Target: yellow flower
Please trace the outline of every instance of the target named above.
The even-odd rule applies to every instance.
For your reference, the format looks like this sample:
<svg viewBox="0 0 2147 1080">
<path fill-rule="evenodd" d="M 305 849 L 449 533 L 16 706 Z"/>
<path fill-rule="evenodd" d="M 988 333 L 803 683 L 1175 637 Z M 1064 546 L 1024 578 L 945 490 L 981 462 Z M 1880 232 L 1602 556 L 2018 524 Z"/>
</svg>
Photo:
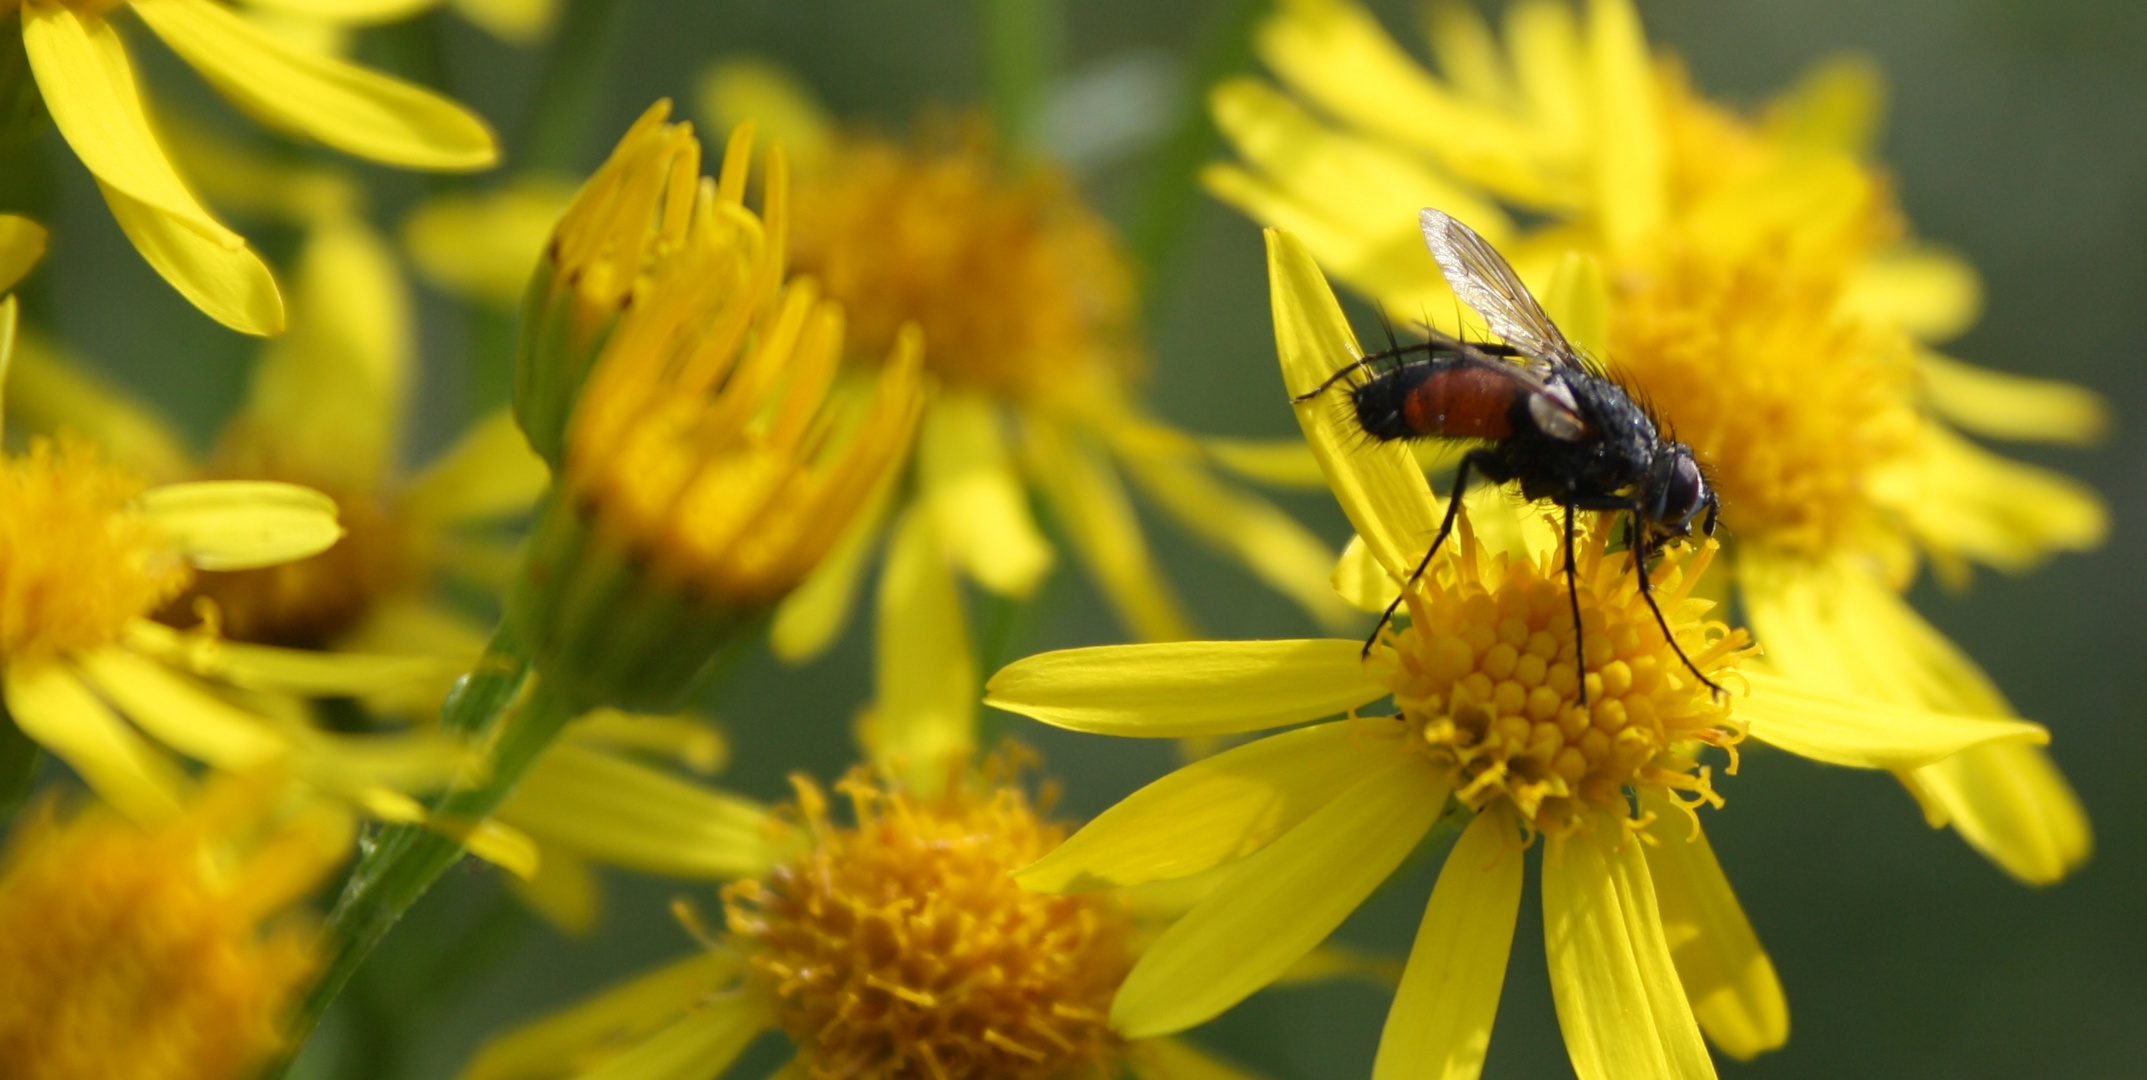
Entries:
<svg viewBox="0 0 2147 1080">
<path fill-rule="evenodd" d="M 348 856 L 354 829 L 349 815 L 301 795 L 270 773 L 221 778 L 167 817 L 143 825 L 92 804 L 62 822 L 48 803 L 18 825 L 0 869 L 0 1074 L 17 1077 L 129 1080 L 226 1080 L 250 1074 L 287 1047 L 286 1015 L 316 970 L 316 928 L 300 903 Z"/>
<path fill-rule="evenodd" d="M 1853 64 L 1825 67 L 1754 123 L 1698 98 L 1673 60 L 1651 60 L 1636 16 L 1624 0 L 1591 0 L 1582 21 L 1565 5 L 1537 0 L 1510 9 L 1504 47 L 1463 7 L 1442 8 L 1431 38 L 1444 78 L 1425 72 L 1347 0 L 1292 0 L 1257 33 L 1259 54 L 1305 105 L 1249 79 L 1216 88 L 1214 115 L 1247 164 L 1210 168 L 1209 188 L 1263 222 L 1292 229 L 1335 274 L 1397 313 L 1476 333 L 1415 237 L 1415 210 L 1433 204 L 1483 232 L 1537 286 L 1568 284 L 1567 331 L 1641 391 L 1712 473 L 1732 545 L 1725 562 L 1771 668 L 1815 688 L 1976 716 L 2011 711 L 1986 675 L 1901 600 L 1921 555 L 1949 582 L 1966 581 L 1971 562 L 2022 571 L 2053 552 L 2095 546 L 2107 528 L 2102 502 L 2075 481 L 1985 452 L 1948 425 L 2000 437 L 2083 443 L 2106 427 L 2100 401 L 2077 387 L 1975 369 L 1928 347 L 1972 323 L 1979 300 L 1974 272 L 1957 257 L 1910 240 L 1883 174 L 1863 160 L 1877 95 L 1873 74 Z M 1952 822 L 1969 842 L 2023 881 L 2052 882 L 2088 855 L 2084 811 L 2038 748 L 2005 743 L 1902 774 L 1934 826 Z M 1543 222 L 1523 229 L 1516 211 Z"/>
<path fill-rule="evenodd" d="M 123 5 L 232 104 L 278 129 L 298 133 L 339 150 L 390 165 L 427 170 L 465 171 L 489 167 L 499 154 L 492 133 L 476 115 L 426 90 L 346 62 L 291 46 L 215 0 L 0 0 L 0 18 L 19 16 L 21 37 L 39 93 L 57 129 L 95 178 L 115 218 L 145 259 L 197 308 L 232 329 L 251 334 L 275 334 L 285 325 L 282 301 L 270 271 L 241 238 L 199 203 L 171 162 L 149 119 L 136 76 L 111 15 Z"/>
<path fill-rule="evenodd" d="M 1218 477 L 1202 446 L 1146 413 L 1130 399 L 1142 364 L 1130 270 L 1106 221 L 1081 201 L 1070 180 L 1046 166 L 1006 164 L 978 122 L 930 124 L 909 144 L 837 130 L 816 102 L 787 75 L 762 63 L 734 60 L 706 78 L 707 109 L 722 121 L 752 117 L 800 151 L 793 248 L 800 269 L 815 273 L 851 315 L 853 340 L 869 359 L 912 321 L 924 331 L 926 364 L 939 381 L 922 423 L 915 467 L 780 612 L 771 631 L 777 655 L 799 662 L 825 649 L 843 629 L 856 585 L 881 534 L 890 537 L 878 605 L 879 695 L 864 721 L 915 736 L 903 753 L 924 784 L 937 769 L 974 749 L 976 663 L 956 581 L 957 572 L 1001 598 L 1027 598 L 1048 573 L 1056 555 L 1032 513 L 1032 501 L 1044 504 L 1124 623 L 1143 640 L 1185 639 L 1194 630 L 1149 549 L 1127 488 L 1128 479 L 1177 523 L 1295 601 L 1323 625 L 1339 628 L 1356 620 L 1325 584 L 1333 552 L 1269 502 Z"/>
<path fill-rule="evenodd" d="M 410 477 L 397 466 L 410 381 L 418 360 L 412 303 L 390 247 L 357 213 L 357 194 L 341 176 L 271 166 L 189 138 L 178 139 L 217 199 L 293 216 L 309 228 L 295 269 L 291 330 L 265 347 L 254 368 L 250 393 L 205 460 L 195 460 L 158 415 L 101 383 L 34 338 L 26 338 L 9 385 L 12 414 L 37 430 L 75 430 L 103 444 L 110 456 L 159 480 L 210 478 L 294 482 L 332 495 L 341 511 L 344 539 L 321 554 L 262 568 L 203 572 L 160 613 L 172 625 L 191 625 L 208 614 L 228 639 L 260 644 L 438 658 L 439 678 L 372 699 L 373 705 L 396 712 L 427 712 L 483 648 L 484 633 L 436 596 L 440 581 L 454 576 L 497 589 L 512 568 L 512 549 L 474 527 L 527 512 L 549 482 L 545 467 L 528 449 L 504 408 L 478 422 L 441 456 Z"/>
<path fill-rule="evenodd" d="M 1047 896 L 1022 890 L 1008 875 L 1056 846 L 1065 834 L 997 764 L 959 774 L 937 795 L 918 794 L 859 770 L 838 786 L 852 804 L 851 822 L 836 822 L 819 787 L 799 778 L 793 828 L 776 832 L 780 859 L 758 875 L 724 889 L 725 933 L 700 932 L 708 949 L 492 1040 L 463 1072 L 463 1080 L 511 1080 L 600 1075 L 617 1080 L 679 1080 L 720 1075 L 757 1035 L 772 1028 L 784 1032 L 796 1048 L 795 1074 L 824 1080 L 931 1077 L 953 1080 L 1038 1080 L 1129 1071 L 1141 1080 L 1239 1080 L 1243 1074 L 1176 1039 L 1123 1039 L 1106 1021 L 1109 1002 L 1140 944 L 1138 913 L 1127 896 Z"/>
<path fill-rule="evenodd" d="M 844 339 L 843 312 L 810 278 L 786 278 L 788 179 L 780 146 L 769 156 L 764 219 L 743 208 L 751 128 L 735 132 L 716 182 L 698 177 L 699 146 L 686 126 L 664 124 L 669 104 L 659 102 L 625 137 L 561 221 L 536 285 L 517 382 L 516 412 L 533 444 L 556 464 L 558 486 L 540 516 L 508 614 L 547 680 L 581 708 L 602 704 L 657 711 L 674 707 L 690 680 L 751 630 L 825 558 L 903 457 L 920 408 L 919 342 L 903 334 L 877 376 L 844 383 L 837 370 Z"/>
<path fill-rule="evenodd" d="M 1020 660 L 992 678 L 987 703 L 1074 730 L 1147 737 L 1231 734 L 1294 725 L 1347 711 L 1348 718 L 1277 733 L 1181 769 L 1129 797 L 1017 877 L 1031 889 L 1074 894 L 1218 872 L 1212 891 L 1144 952 L 1111 1005 L 1112 1026 L 1128 1038 L 1168 1034 L 1209 1019 L 1270 982 L 1328 935 L 1449 813 L 1450 798 L 1475 814 L 1444 863 L 1388 1020 L 1374 1076 L 1473 1076 L 1480 1070 L 1517 915 L 1525 838 L 1542 835 L 1545 936 L 1556 1006 L 1570 1056 L 1582 1080 L 1713 1076 L 1700 1031 L 1739 1058 L 1774 1047 L 1787 1036 L 1787 1009 L 1773 969 L 1699 831 L 1697 807 L 1721 803 L 1700 751 L 1753 739 L 1836 765 L 1913 768 L 1990 741 L 2042 742 L 2042 729 L 2016 720 L 1962 718 L 1832 697 L 1740 665 L 1752 652 L 1743 633 L 1704 619 L 1710 604 L 1687 593 L 1712 549 L 1666 558 L 1659 587 L 1672 633 L 1711 680 L 1737 689 L 1719 700 L 1684 668 L 1643 601 L 1626 557 L 1604 555 L 1602 528 L 1589 538 L 1575 579 L 1590 655 L 1576 658 L 1561 552 L 1546 548 L 1492 553 L 1465 531 L 1409 592 L 1409 625 L 1383 633 L 1366 663 L 1355 640 L 1210 642 L 1083 648 Z M 1424 475 L 1404 448 L 1364 440 L 1326 400 L 1297 407 L 1309 445 L 1368 550 L 1393 581 L 1406 580 L 1438 518 Z M 1286 385 L 1301 393 L 1362 353 L 1305 247 L 1277 229 L 1267 232 L 1274 314 Z M 1369 719 L 1354 710 L 1391 695 L 1398 713 Z"/>
</svg>

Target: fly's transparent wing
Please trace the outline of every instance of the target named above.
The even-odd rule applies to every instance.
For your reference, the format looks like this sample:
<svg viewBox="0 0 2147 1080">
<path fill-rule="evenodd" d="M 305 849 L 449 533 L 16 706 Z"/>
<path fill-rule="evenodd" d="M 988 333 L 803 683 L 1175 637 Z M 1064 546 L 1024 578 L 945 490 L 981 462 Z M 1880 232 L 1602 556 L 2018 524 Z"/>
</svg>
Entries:
<svg viewBox="0 0 2147 1080">
<path fill-rule="evenodd" d="M 1472 229 L 1439 210 L 1427 208 L 1420 211 L 1420 225 L 1426 244 L 1456 295 L 1485 319 L 1492 332 L 1533 359 L 1556 367 L 1585 370 L 1577 353 L 1526 288 L 1506 260 Z"/>
</svg>

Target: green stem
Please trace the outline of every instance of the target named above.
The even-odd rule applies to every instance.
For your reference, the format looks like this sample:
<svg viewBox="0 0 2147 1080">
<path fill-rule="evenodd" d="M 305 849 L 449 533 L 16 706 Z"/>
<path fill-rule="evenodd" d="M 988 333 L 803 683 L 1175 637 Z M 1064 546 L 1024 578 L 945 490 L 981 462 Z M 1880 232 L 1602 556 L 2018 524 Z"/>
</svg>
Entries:
<svg viewBox="0 0 2147 1080">
<path fill-rule="evenodd" d="M 980 0 L 988 91 L 997 133 L 1010 157 L 1019 160 L 1034 152 L 1047 89 L 1058 68 L 1058 46 L 1062 36 L 1062 12 L 1057 0 Z"/>
<path fill-rule="evenodd" d="M 578 173 L 582 148 L 602 97 L 602 83 L 611 58 L 611 30 L 619 0 L 569 0 L 550 43 L 538 96 L 521 138 L 519 172 Z"/>
<path fill-rule="evenodd" d="M 537 685 L 522 693 L 531 672 L 519 641 L 502 626 L 475 667 L 444 704 L 439 726 L 444 733 L 480 740 L 492 731 L 490 770 L 480 785 L 451 791 L 437 800 L 432 812 L 438 820 L 474 824 L 485 819 L 511 791 L 535 757 L 573 714 L 569 706 Z M 462 842 L 425 826 L 400 824 L 376 828 L 329 918 L 330 942 L 323 975 L 303 1006 L 293 1028 L 293 1047 L 301 1044 L 357 970 L 397 922 L 464 853 Z M 281 1076 L 288 1062 L 271 1075 Z"/>
<path fill-rule="evenodd" d="M 1219 137 L 1208 114 L 1207 96 L 1212 85 L 1251 66 L 1252 59 L 1252 31 L 1268 6 L 1263 0 L 1220 0 L 1198 44 L 1180 111 L 1170 135 L 1155 148 L 1128 234 L 1129 247 L 1142 274 L 1142 308 L 1152 320 L 1161 314 L 1187 236 L 1198 191 L 1197 172 L 1218 149 Z"/>
<path fill-rule="evenodd" d="M 0 830 L 4 828 L 31 790 L 41 757 L 41 746 L 21 732 L 6 709 L 4 703 L 0 701 Z"/>
</svg>

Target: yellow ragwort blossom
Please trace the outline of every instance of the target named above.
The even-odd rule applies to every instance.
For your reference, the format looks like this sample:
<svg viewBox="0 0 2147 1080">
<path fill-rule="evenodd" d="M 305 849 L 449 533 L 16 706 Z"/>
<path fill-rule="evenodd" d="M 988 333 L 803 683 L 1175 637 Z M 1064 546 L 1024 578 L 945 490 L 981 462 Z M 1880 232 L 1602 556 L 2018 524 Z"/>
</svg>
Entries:
<svg viewBox="0 0 2147 1080">
<path fill-rule="evenodd" d="M 439 658 L 440 678 L 371 701 L 385 711 L 424 712 L 436 707 L 447 683 L 483 650 L 484 633 L 436 595 L 441 580 L 458 577 L 497 589 L 513 565 L 508 540 L 488 536 L 477 527 L 528 512 L 549 480 L 504 409 L 481 419 L 443 454 L 411 476 L 398 466 L 411 379 L 418 363 L 414 311 L 392 249 L 363 219 L 354 187 L 342 176 L 245 159 L 190 137 L 175 140 L 213 198 L 294 219 L 308 230 L 295 269 L 291 330 L 265 346 L 253 369 L 249 395 L 204 459 L 195 459 L 161 416 L 28 337 L 8 382 L 10 415 L 38 431 L 74 430 L 100 443 L 112 458 L 158 481 L 222 478 L 297 483 L 332 495 L 341 513 L 343 540 L 319 555 L 258 569 L 201 572 L 160 614 L 173 625 L 193 625 L 208 611 L 229 640 L 306 649 L 336 649 Z"/>
<path fill-rule="evenodd" d="M 992 678 L 987 703 L 1074 730 L 1142 737 L 1222 735 L 1292 727 L 1186 767 L 1133 794 L 1016 877 L 1031 889 L 1073 894 L 1218 873 L 1206 896 L 1144 952 L 1111 1005 L 1112 1026 L 1128 1038 L 1168 1034 L 1208 1020 L 1279 976 L 1334 930 L 1458 804 L 1474 816 L 1447 857 L 1389 1014 L 1373 1076 L 1472 1078 L 1482 1065 L 1517 916 L 1525 845 L 1541 836 L 1544 933 L 1556 1006 L 1569 1054 L 1581 1080 L 1713 1077 L 1703 1030 L 1727 1053 L 1744 1058 L 1782 1043 L 1788 1012 L 1777 978 L 1699 830 L 1698 808 L 1722 803 L 1703 752 L 1752 739 L 1832 764 L 1909 769 L 1991 741 L 2043 742 L 2041 728 L 2011 719 L 1969 719 L 1834 697 L 1743 666 L 1753 652 L 1744 633 L 1705 618 L 1711 603 L 1688 595 L 1713 547 L 1665 557 L 1657 587 L 1676 642 L 1727 694 L 1717 698 L 1683 666 L 1641 597 L 1627 556 L 1604 554 L 1607 527 L 1596 528 L 1580 553 L 1576 582 L 1589 656 L 1577 657 L 1560 550 L 1548 543 L 1493 553 L 1465 530 L 1408 592 L 1408 625 L 1383 632 L 1366 662 L 1355 640 L 1210 642 L 1082 648 L 1019 660 Z M 1329 401 L 1298 406 L 1307 441 L 1368 550 L 1393 582 L 1407 578 L 1439 516 L 1415 459 L 1397 444 L 1370 444 Z M 1285 384 L 1300 394 L 1363 354 L 1305 247 L 1269 229 L 1269 265 Z M 1363 718 L 1355 710 L 1391 696 L 1395 715 Z"/>
<path fill-rule="evenodd" d="M 699 176 L 700 147 L 687 124 L 667 124 L 668 101 L 645 112 L 562 218 L 533 287 L 515 393 L 518 420 L 557 473 L 554 493 L 541 513 L 507 614 L 534 651 L 539 672 L 582 708 L 603 704 L 658 711 L 673 708 L 693 677 L 753 628 L 827 557 L 904 455 L 921 407 L 920 345 L 914 333 L 900 335 L 875 376 L 843 384 L 838 369 L 845 337 L 843 310 L 809 277 L 788 276 L 788 166 L 779 145 L 770 154 L 761 216 L 743 206 L 753 137 L 749 125 L 733 133 L 717 180 Z"/>
<path fill-rule="evenodd" d="M 1901 599 L 1922 557 L 1947 581 L 1965 581 L 1971 563 L 2022 571 L 2053 552 L 2095 546 L 2107 527 L 2101 501 L 2070 479 L 1990 454 L 1957 432 L 2061 442 L 2092 441 L 2106 425 L 2099 401 L 2078 387 L 1980 370 L 1937 353 L 1927 344 L 1965 329 L 1979 304 L 1975 274 L 1960 258 L 1911 240 L 1884 173 L 1867 161 L 1877 93 L 1873 74 L 1854 63 L 1825 67 L 1754 121 L 1699 98 L 1674 60 L 1654 57 L 1626 0 L 1589 0 L 1584 19 L 1563 3 L 1531 0 L 1508 10 L 1503 47 L 1465 5 L 1438 8 L 1430 41 L 1442 75 L 1426 72 L 1349 0 L 1290 0 L 1257 31 L 1257 51 L 1297 99 L 1247 78 L 1214 91 L 1214 116 L 1245 162 L 1209 169 L 1209 189 L 1264 223 L 1291 228 L 1333 273 L 1396 314 L 1476 334 L 1414 234 L 1417 208 L 1434 205 L 1482 232 L 1540 289 L 1563 275 L 1574 285 L 1568 332 L 1642 393 L 1713 475 L 1730 544 L 1724 561 L 1772 669 L 1815 688 L 1977 716 L 2011 711 L 1987 676 Z M 2003 743 L 1901 774 L 1934 826 L 1951 822 L 1969 842 L 2023 881 L 2053 882 L 2089 853 L 2085 813 L 2046 755 L 2036 747 Z"/>
<path fill-rule="evenodd" d="M 395 789 L 445 781 L 463 760 L 442 743 L 351 740 L 322 734 L 289 717 L 252 712 L 217 695 L 210 684 L 294 694 L 358 694 L 434 676 L 430 661 L 309 653 L 224 641 L 208 629 L 183 633 L 150 619 L 203 572 L 271 566 L 323 551 L 341 536 L 333 501 L 312 489 L 269 481 L 203 481 L 153 485 L 110 463 L 90 443 L 63 434 L 60 439 L 34 438 L 25 454 L 0 456 L 0 718 L 62 759 L 113 806 L 148 820 L 177 808 L 187 785 L 176 755 L 223 768 L 245 768 L 273 759 L 289 760 L 312 782 L 350 796 L 374 814 L 407 820 L 422 816 L 419 806 Z M 16 302 L 0 300 L 0 386 L 14 352 Z"/>
<path fill-rule="evenodd" d="M 1131 271 L 1107 222 L 1081 200 L 1070 179 L 1043 164 L 1007 164 L 980 121 L 928 123 L 908 144 L 837 129 L 818 104 L 785 74 L 760 62 L 732 61 L 711 70 L 705 85 L 708 112 L 723 119 L 752 117 L 798 150 L 793 254 L 851 315 L 853 342 L 870 358 L 908 322 L 923 329 L 926 363 L 939 382 L 921 426 L 914 467 L 902 489 L 884 493 L 871 518 L 780 611 L 772 632 L 777 655 L 800 661 L 823 650 L 842 630 L 858 578 L 882 533 L 891 537 L 877 604 L 880 685 L 865 724 L 892 723 L 922 741 L 899 752 L 926 774 L 974 749 L 976 666 L 955 573 L 1002 597 L 1025 598 L 1041 583 L 1056 557 L 1032 513 L 1032 501 L 1044 505 L 1121 619 L 1140 639 L 1172 641 L 1194 631 L 1152 555 L 1126 487 L 1129 480 L 1175 522 L 1298 603 L 1322 625 L 1338 628 L 1355 620 L 1325 585 L 1332 551 L 1269 502 L 1218 477 L 1200 444 L 1149 415 L 1132 400 L 1142 363 Z M 922 725 L 890 716 L 926 716 Z"/>
<path fill-rule="evenodd" d="M 39 93 L 59 133 L 94 177 L 115 219 L 147 261 L 203 313 L 243 333 L 274 334 L 284 328 L 284 307 L 273 275 L 245 241 L 202 206 L 167 156 L 115 23 L 117 10 L 125 7 L 234 106 L 277 130 L 298 133 L 335 149 L 381 163 L 413 169 L 463 171 L 488 168 L 499 156 L 493 134 L 477 116 L 432 92 L 339 59 L 290 45 L 219 0 L 0 0 L 0 19 L 19 19 L 20 35 Z"/>
<path fill-rule="evenodd" d="M 1066 835 L 996 763 L 957 775 L 936 796 L 916 793 L 860 770 L 838 785 L 851 803 L 850 822 L 837 823 L 819 786 L 799 778 L 793 826 L 771 833 L 778 858 L 759 874 L 724 889 L 725 932 L 702 932 L 708 949 L 496 1038 L 466 1067 L 461 1080 L 535 1080 L 594 1075 L 620 1080 L 683 1080 L 719 1076 L 762 1031 L 780 1029 L 796 1047 L 794 1074 L 819 1080 L 1049 1080 L 1129 1072 L 1140 1080 L 1243 1080 L 1243 1074 L 1177 1038 L 1125 1039 L 1106 1021 L 1110 1000 L 1131 964 L 1142 934 L 1133 902 L 1121 895 L 1048 896 L 1021 889 L 1010 874 L 1053 849 Z"/>
<path fill-rule="evenodd" d="M 94 804 L 61 821 L 47 802 L 18 824 L 0 868 L 0 1075 L 51 1080 L 224 1080 L 246 1076 L 289 1047 L 283 1024 L 317 968 L 313 919 L 299 905 L 349 853 L 354 832 L 350 816 L 300 796 L 271 772 L 219 778 L 169 816 L 141 824 Z"/>
</svg>

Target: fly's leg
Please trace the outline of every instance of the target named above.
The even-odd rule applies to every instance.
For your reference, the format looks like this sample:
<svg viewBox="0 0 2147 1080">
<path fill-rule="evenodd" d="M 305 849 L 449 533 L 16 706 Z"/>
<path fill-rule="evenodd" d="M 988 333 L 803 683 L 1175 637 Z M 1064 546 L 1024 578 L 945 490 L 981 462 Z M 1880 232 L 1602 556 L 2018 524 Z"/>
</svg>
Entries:
<svg viewBox="0 0 2147 1080">
<path fill-rule="evenodd" d="M 1564 569 L 1567 580 L 1570 610 L 1574 625 L 1578 700 L 1580 706 L 1585 709 L 1588 704 L 1586 685 L 1587 661 L 1584 645 L 1583 627 L 1577 593 L 1575 545 L 1575 506 L 1570 502 L 1564 504 Z"/>
<path fill-rule="evenodd" d="M 1425 572 L 1430 562 L 1452 531 L 1461 506 L 1472 466 L 1480 467 L 1477 460 L 1481 451 L 1471 451 L 1462 457 L 1457 467 L 1455 479 L 1448 505 L 1440 527 L 1430 547 L 1409 577 L 1402 585 L 1394 601 L 1389 604 L 1366 641 L 1360 655 L 1368 659 L 1371 649 L 1402 603 L 1409 589 L 1413 587 Z"/>
<path fill-rule="evenodd" d="M 1629 511 L 1625 528 L 1625 539 L 1635 564 L 1640 590 L 1666 639 L 1679 658 L 1698 680 L 1710 689 L 1712 698 L 1719 699 L 1724 692 L 1720 686 L 1702 673 L 1684 651 L 1672 632 L 1653 592 L 1644 545 L 1636 541 L 1635 517 Z"/>
</svg>

